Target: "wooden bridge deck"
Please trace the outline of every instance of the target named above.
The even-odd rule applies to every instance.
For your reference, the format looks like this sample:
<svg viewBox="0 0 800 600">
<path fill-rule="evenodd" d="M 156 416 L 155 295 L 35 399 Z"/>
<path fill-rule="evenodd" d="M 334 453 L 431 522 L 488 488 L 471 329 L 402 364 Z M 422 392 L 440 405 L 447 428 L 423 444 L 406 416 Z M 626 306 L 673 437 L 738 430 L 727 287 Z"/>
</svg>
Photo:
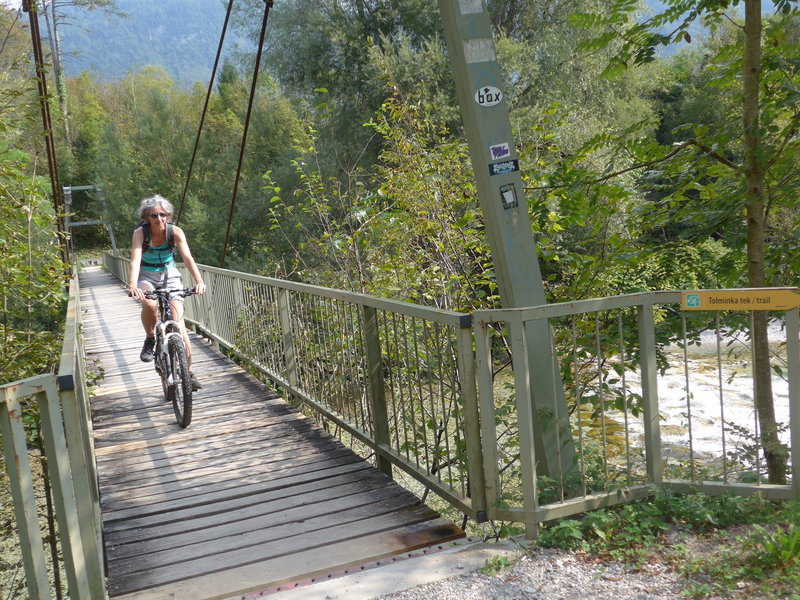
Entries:
<svg viewBox="0 0 800 600">
<path fill-rule="evenodd" d="M 195 394 L 193 423 L 185 430 L 178 426 L 152 366 L 137 359 L 143 339 L 138 306 L 111 275 L 98 269 L 84 271 L 80 277 L 85 341 L 89 371 L 104 374 L 92 400 L 93 426 L 100 486 L 109 597 L 116 599 L 167 599 L 196 600 L 237 597 L 373 561 L 464 536 L 462 532 L 293 409 L 269 389 L 194 335 L 194 369 L 204 388 Z"/>
</svg>

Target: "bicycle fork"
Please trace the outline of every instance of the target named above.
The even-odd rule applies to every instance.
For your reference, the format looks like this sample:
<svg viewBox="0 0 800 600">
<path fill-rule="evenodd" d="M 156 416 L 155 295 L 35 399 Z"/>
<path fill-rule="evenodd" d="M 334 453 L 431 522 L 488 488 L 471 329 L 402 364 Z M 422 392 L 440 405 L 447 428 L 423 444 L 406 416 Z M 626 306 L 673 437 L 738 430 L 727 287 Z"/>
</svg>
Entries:
<svg viewBox="0 0 800 600">
<path fill-rule="evenodd" d="M 158 337 L 161 341 L 160 355 L 163 359 L 163 366 L 164 372 L 162 376 L 166 375 L 168 387 L 173 387 L 175 383 L 171 366 L 171 358 L 169 354 L 169 340 L 174 337 L 177 337 L 180 344 L 183 344 L 183 339 L 180 332 L 180 324 L 172 320 L 165 321 L 157 324 L 160 334 Z M 166 331 L 172 326 L 172 331 Z"/>
</svg>

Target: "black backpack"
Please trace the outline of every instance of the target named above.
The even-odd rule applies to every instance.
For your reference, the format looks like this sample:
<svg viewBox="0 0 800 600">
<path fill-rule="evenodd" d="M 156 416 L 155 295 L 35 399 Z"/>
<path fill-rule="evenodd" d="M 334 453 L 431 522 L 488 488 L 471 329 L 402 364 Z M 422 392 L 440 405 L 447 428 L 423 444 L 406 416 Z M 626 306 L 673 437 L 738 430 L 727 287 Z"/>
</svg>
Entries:
<svg viewBox="0 0 800 600">
<path fill-rule="evenodd" d="M 143 251 L 150 249 L 151 235 L 151 230 L 149 222 L 142 222 L 141 226 L 143 234 Z M 168 250 L 174 255 L 174 232 L 173 234 L 174 224 L 171 222 L 167 222 L 166 227 L 166 238 Z M 154 264 L 142 262 L 143 265 L 153 267 L 162 267 L 166 265 L 162 264 Z"/>
</svg>

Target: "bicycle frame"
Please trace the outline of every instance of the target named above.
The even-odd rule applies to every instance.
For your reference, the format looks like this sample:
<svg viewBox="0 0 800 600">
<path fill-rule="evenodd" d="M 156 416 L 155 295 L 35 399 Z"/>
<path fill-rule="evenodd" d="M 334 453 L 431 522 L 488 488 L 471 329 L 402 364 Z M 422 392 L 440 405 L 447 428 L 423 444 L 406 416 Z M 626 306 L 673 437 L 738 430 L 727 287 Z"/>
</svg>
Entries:
<svg viewBox="0 0 800 600">
<path fill-rule="evenodd" d="M 178 337 L 183 345 L 182 329 L 179 322 L 173 320 L 171 301 L 165 296 L 157 295 L 158 309 L 158 319 L 156 325 L 156 336 L 158 355 L 164 363 L 168 377 L 168 385 L 174 385 L 171 369 L 169 369 L 169 361 L 168 346 L 170 337 Z M 167 290 L 159 289 L 155 292 L 162 292 Z"/>
</svg>

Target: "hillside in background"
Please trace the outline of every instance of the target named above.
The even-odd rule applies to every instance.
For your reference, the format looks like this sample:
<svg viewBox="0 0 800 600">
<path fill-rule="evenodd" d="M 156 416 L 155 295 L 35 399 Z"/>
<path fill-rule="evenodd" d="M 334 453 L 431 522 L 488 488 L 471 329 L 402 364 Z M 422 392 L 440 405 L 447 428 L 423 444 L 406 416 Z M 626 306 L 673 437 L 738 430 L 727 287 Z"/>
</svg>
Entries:
<svg viewBox="0 0 800 600">
<path fill-rule="evenodd" d="M 226 12 L 225 4 L 219 0 L 116 0 L 117 6 L 127 17 L 111 16 L 99 11 L 65 11 L 70 17 L 69 22 L 62 26 L 61 39 L 65 54 L 64 67 L 68 75 L 77 75 L 84 71 L 94 71 L 101 80 L 116 80 L 147 65 L 161 65 L 177 83 L 188 86 L 197 81 L 206 83 L 211 72 Z M 225 44 L 225 54 L 229 53 L 239 41 L 229 26 Z"/>
<path fill-rule="evenodd" d="M 68 75 L 73 76 L 85 71 L 93 71 L 102 80 L 116 80 L 147 65 L 161 65 L 178 84 L 188 86 L 198 81 L 206 83 L 210 75 L 225 15 L 227 3 L 223 0 L 116 0 L 117 6 L 127 17 L 114 17 L 100 11 L 80 11 L 66 6 L 64 10 L 70 21 L 62 26 L 61 35 L 62 46 L 65 53 L 64 67 Z M 252 45 L 229 27 L 225 44 L 225 54 L 234 51 L 238 44 Z M 664 0 L 645 0 L 645 4 L 655 11 L 664 10 Z M 684 44 L 679 43 L 660 50 L 660 54 L 667 57 Z M 703 27 L 696 23 L 690 30 L 694 37 L 703 32 Z M 765 13 L 772 10 L 772 3 L 765 3 Z"/>
</svg>

